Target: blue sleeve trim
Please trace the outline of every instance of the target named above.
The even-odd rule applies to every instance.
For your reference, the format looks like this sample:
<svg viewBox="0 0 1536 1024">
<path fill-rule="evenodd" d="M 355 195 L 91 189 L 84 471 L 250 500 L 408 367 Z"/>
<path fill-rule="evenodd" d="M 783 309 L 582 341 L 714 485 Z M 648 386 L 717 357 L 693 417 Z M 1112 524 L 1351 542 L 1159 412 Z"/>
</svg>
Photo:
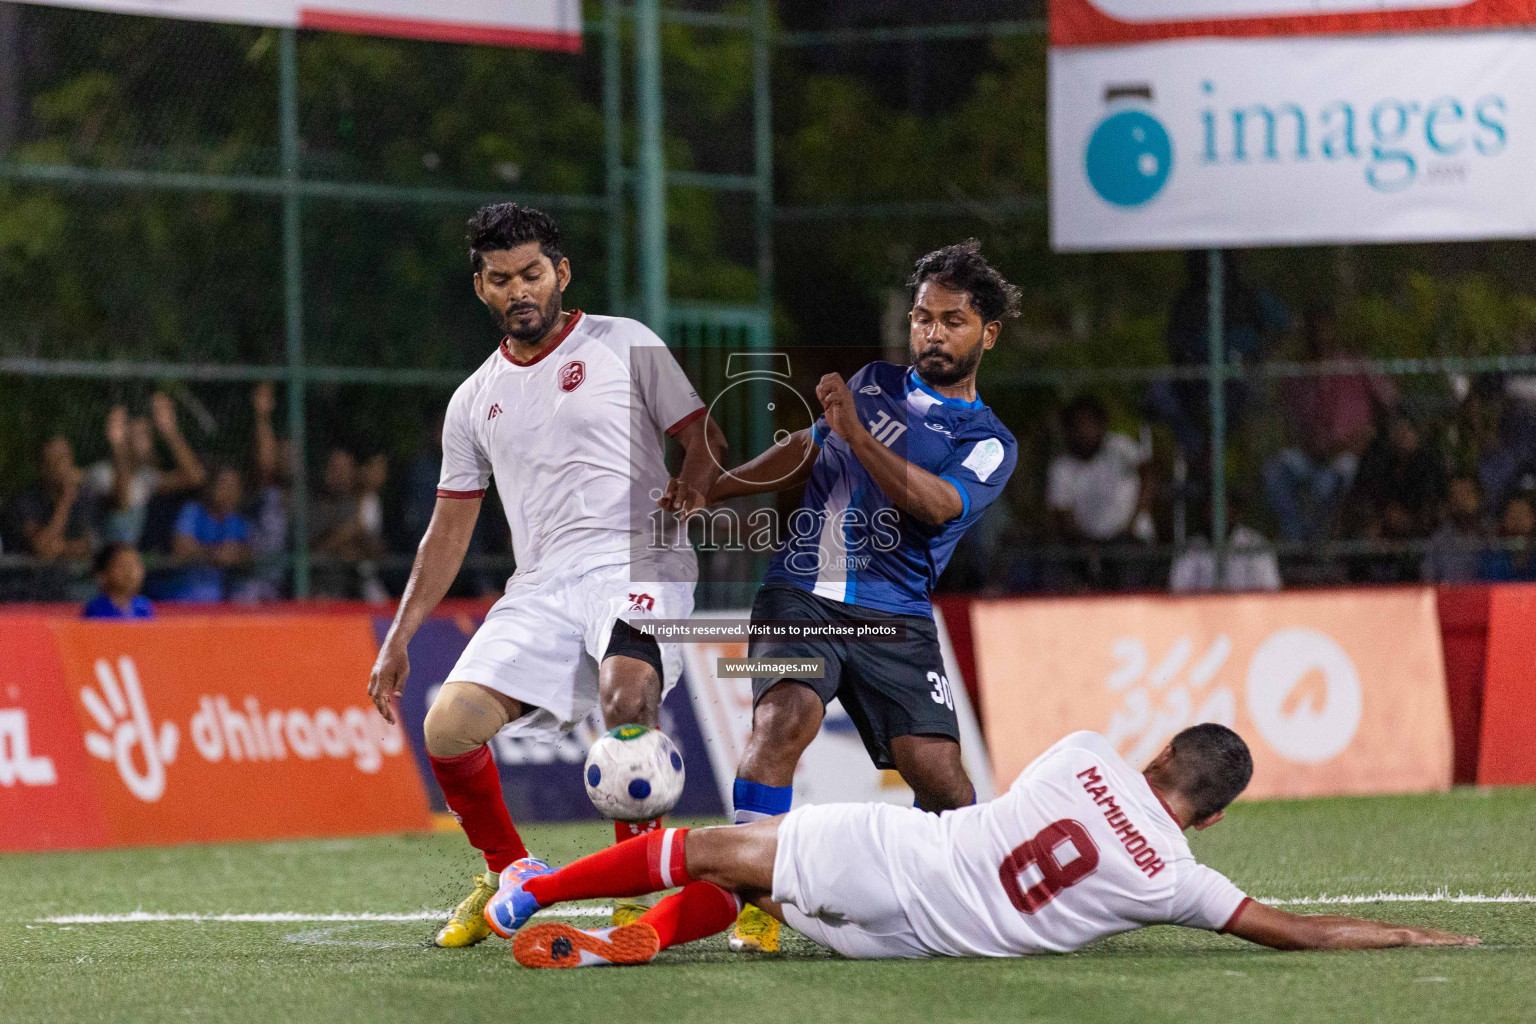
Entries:
<svg viewBox="0 0 1536 1024">
<path fill-rule="evenodd" d="M 831 428 L 824 425 L 823 421 L 819 421 L 811 427 L 811 439 L 817 447 L 822 447 L 827 434 Z"/>
<path fill-rule="evenodd" d="M 962 499 L 962 511 L 960 516 L 962 518 L 967 515 L 970 509 L 970 496 L 968 490 L 959 479 L 949 475 L 941 475 L 939 478 L 952 484 L 958 491 Z"/>
</svg>

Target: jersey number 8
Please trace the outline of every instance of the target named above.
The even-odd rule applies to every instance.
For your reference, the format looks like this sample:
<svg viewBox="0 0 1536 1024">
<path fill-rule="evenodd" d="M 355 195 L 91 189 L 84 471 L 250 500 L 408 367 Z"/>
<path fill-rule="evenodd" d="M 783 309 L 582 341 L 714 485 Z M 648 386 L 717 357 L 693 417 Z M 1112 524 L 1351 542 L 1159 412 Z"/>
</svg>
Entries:
<svg viewBox="0 0 1536 1024">
<path fill-rule="evenodd" d="M 1046 826 L 1031 839 L 1015 848 L 1000 866 L 1000 880 L 1014 907 L 1022 913 L 1033 914 L 1045 906 L 1063 890 L 1075 884 L 1093 872 L 1099 864 L 1100 854 L 1084 826 L 1073 819 L 1061 819 Z M 1057 859 L 1056 851 L 1069 841 L 1078 855 L 1063 866 Z M 1032 866 L 1038 868 L 1041 879 L 1026 889 L 1021 886 L 1020 878 Z"/>
</svg>

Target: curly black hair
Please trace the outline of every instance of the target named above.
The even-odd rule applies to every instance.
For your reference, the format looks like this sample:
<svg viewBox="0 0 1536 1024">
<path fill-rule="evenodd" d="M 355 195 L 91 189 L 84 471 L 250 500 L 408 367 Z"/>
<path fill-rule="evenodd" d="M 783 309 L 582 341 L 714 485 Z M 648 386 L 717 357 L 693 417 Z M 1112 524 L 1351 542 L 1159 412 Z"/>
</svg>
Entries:
<svg viewBox="0 0 1536 1024">
<path fill-rule="evenodd" d="M 470 260 L 477 274 L 482 268 L 484 252 L 510 249 L 530 241 L 538 242 L 542 253 L 556 266 L 565 257 L 561 249 L 559 228 L 553 218 L 543 211 L 509 202 L 483 206 L 469 219 L 467 239 Z"/>
<path fill-rule="evenodd" d="M 1020 312 L 1021 294 L 1019 289 L 1004 278 L 981 254 L 979 239 L 970 239 L 933 251 L 917 260 L 906 285 L 915 292 L 925 281 L 933 280 L 949 288 L 967 292 L 972 306 L 986 323 L 1018 316 Z"/>
</svg>

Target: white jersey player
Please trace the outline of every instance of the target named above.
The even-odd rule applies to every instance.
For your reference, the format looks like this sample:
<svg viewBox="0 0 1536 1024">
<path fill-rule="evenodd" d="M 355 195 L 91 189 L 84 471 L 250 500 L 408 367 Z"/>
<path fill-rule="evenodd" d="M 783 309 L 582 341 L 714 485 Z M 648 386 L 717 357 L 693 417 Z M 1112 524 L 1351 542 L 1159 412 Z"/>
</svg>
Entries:
<svg viewBox="0 0 1536 1024">
<path fill-rule="evenodd" d="M 563 310 L 562 297 L 572 275 L 550 217 L 512 203 L 480 209 L 469 224 L 475 290 L 505 337 L 453 396 L 443 420 L 441 477 L 433 517 L 420 545 L 411 579 L 371 676 L 370 692 L 381 714 L 391 721 L 409 669 L 407 646 L 422 622 L 447 592 L 463 561 L 485 491 L 493 477 L 511 532 L 517 570 L 448 676 L 424 719 L 425 747 L 447 803 L 487 862 L 472 892 L 438 936 L 439 945 L 468 946 L 488 936 L 481 912 L 501 870 L 527 854 L 506 807 L 488 741 L 500 731 L 554 735 L 580 721 L 600 704 L 607 725 L 657 724 L 660 702 L 681 675 L 681 653 L 630 628 L 636 617 L 686 618 L 692 610 L 697 563 L 671 514 L 687 515 L 700 507 L 717 474 L 723 439 L 697 393 L 660 338 L 636 321 Z M 664 458 L 665 436 L 676 438 L 686 452 L 677 477 L 669 478 Z M 617 836 L 628 839 L 636 828 L 624 823 Z"/>
<path fill-rule="evenodd" d="M 510 931 L 538 909 L 560 900 L 632 894 L 618 883 L 640 877 L 626 858 L 655 866 L 647 880 L 686 888 L 628 927 L 593 933 L 550 922 L 521 929 L 513 952 L 526 966 L 553 967 L 644 961 L 682 936 L 693 939 L 708 933 L 697 921 L 679 921 L 685 903 L 723 930 L 732 914 L 696 887 L 715 887 L 752 901 L 818 943 L 849 957 L 1013 956 L 1072 951 L 1103 937 L 1149 925 L 1168 924 L 1224 932 L 1277 948 L 1375 948 L 1401 945 L 1474 944 L 1474 938 L 1351 918 L 1294 915 L 1254 902 L 1222 874 L 1195 861 L 1182 832 L 1214 825 L 1251 777 L 1252 759 L 1240 736 L 1223 726 L 1205 723 L 1182 731 L 1142 773 L 1129 766 L 1103 737 L 1091 732 L 1072 733 L 1044 753 L 995 801 L 934 815 L 886 804 L 808 806 L 749 825 L 663 833 L 588 857 L 558 872 L 528 875 L 498 894 L 486 911 Z"/>
</svg>

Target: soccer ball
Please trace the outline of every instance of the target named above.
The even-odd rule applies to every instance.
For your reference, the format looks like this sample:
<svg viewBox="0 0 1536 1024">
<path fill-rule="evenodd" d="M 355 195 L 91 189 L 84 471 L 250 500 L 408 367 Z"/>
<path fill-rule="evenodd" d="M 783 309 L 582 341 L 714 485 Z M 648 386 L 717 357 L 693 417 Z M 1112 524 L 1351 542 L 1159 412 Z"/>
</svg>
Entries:
<svg viewBox="0 0 1536 1024">
<path fill-rule="evenodd" d="M 683 791 L 685 776 L 683 760 L 673 741 L 659 730 L 637 724 L 626 724 L 613 729 L 593 743 L 586 760 L 584 775 L 587 792 L 594 806 L 606 817 L 623 822 L 645 821 L 665 815 L 676 805 Z"/>
</svg>

